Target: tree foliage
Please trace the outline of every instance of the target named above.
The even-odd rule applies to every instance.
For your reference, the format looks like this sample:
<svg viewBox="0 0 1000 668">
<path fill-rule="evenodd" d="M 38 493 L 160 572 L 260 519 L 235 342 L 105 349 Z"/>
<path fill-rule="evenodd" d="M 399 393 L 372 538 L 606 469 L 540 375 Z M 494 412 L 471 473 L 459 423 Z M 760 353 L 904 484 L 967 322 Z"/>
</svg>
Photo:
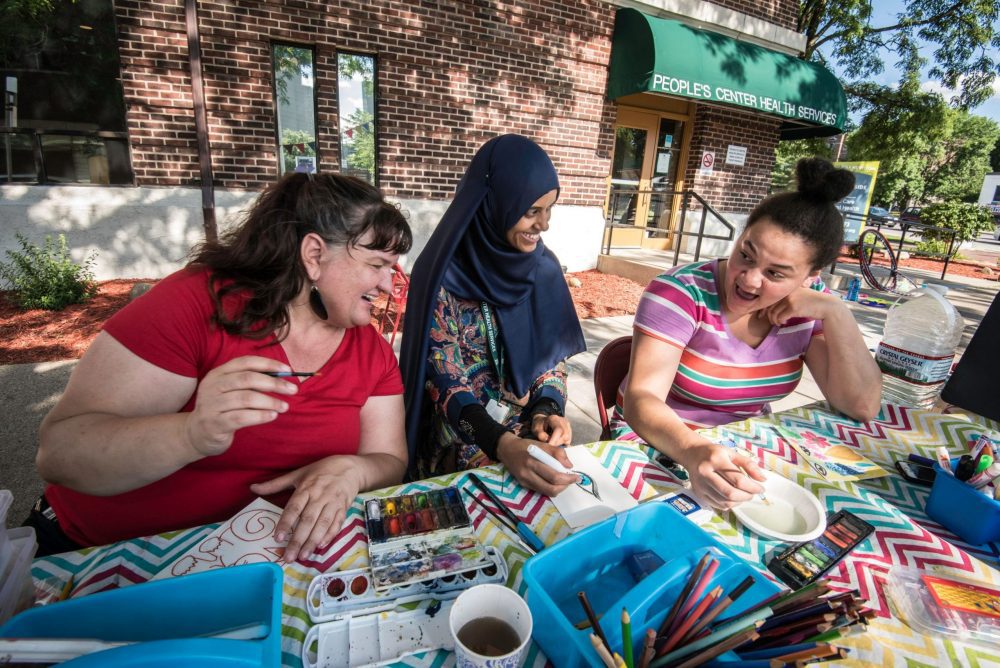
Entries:
<svg viewBox="0 0 1000 668">
<path fill-rule="evenodd" d="M 975 107 L 991 97 L 994 78 L 1000 71 L 996 55 L 1000 42 L 1000 4 L 992 0 L 908 0 L 894 20 L 878 26 L 872 23 L 873 2 L 869 0 L 803 0 L 800 4 L 798 28 L 806 37 L 805 58 L 839 66 L 846 76 L 845 89 L 855 104 L 880 106 L 887 88 L 859 85 L 875 78 L 885 70 L 884 54 L 897 57 L 896 64 L 906 73 L 918 71 L 925 62 L 917 48 L 921 41 L 931 46 L 934 58 L 927 73 L 930 78 L 957 93 L 950 104 L 966 108 Z"/>
<path fill-rule="evenodd" d="M 825 139 L 815 138 L 811 139 L 793 140 L 779 142 L 774 166 L 772 170 L 770 193 L 785 191 L 794 188 L 795 165 L 801 158 L 818 156 L 832 159 L 832 150 Z"/>
</svg>

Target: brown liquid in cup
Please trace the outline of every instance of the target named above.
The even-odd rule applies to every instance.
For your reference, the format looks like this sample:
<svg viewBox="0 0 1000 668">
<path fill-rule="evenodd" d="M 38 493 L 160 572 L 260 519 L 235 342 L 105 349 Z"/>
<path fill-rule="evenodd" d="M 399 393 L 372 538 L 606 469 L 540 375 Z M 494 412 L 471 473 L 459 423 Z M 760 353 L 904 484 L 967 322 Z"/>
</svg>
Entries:
<svg viewBox="0 0 1000 668">
<path fill-rule="evenodd" d="M 505 621 L 495 617 L 482 617 L 467 622 L 457 633 L 458 639 L 463 646 L 475 653 L 484 656 L 502 656 L 514 651 L 521 643 L 521 639 L 513 627 Z"/>
</svg>

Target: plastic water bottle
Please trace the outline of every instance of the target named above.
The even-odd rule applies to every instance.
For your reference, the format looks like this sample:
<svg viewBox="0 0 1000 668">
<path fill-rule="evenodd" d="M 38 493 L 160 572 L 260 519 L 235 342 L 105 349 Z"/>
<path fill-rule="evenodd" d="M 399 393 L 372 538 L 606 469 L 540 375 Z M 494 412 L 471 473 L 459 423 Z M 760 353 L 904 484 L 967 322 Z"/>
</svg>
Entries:
<svg viewBox="0 0 1000 668">
<path fill-rule="evenodd" d="M 876 360 L 883 374 L 882 401 L 920 408 L 931 407 L 948 377 L 956 349 L 963 333 L 964 321 L 956 309 L 945 297 L 948 288 L 943 286 L 924 284 L 922 295 L 895 305 L 888 311 L 882 341 L 877 347 Z"/>
<path fill-rule="evenodd" d="M 853 302 L 857 302 L 859 297 L 860 289 L 860 277 L 855 276 L 850 281 L 845 300 Z"/>
</svg>

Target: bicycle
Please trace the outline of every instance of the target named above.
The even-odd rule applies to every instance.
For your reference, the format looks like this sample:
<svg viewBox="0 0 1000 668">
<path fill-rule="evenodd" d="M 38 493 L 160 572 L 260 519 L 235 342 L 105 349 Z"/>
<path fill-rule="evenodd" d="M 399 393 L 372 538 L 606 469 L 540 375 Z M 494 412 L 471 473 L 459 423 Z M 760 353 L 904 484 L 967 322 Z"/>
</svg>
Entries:
<svg viewBox="0 0 1000 668">
<path fill-rule="evenodd" d="M 886 237 L 876 228 L 864 228 L 859 236 L 856 246 L 861 273 L 870 288 L 900 295 L 910 295 L 920 289 L 918 285 L 898 269 L 898 257 Z"/>
</svg>

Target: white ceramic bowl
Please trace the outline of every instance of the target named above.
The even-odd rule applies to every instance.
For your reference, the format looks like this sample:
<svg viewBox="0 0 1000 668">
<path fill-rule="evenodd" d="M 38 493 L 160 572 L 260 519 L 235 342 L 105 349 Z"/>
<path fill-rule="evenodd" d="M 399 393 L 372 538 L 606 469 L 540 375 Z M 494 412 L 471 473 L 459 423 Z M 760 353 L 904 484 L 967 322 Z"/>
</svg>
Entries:
<svg viewBox="0 0 1000 668">
<path fill-rule="evenodd" d="M 826 529 L 826 514 L 818 499 L 812 494 L 797 484 L 773 472 L 764 470 L 767 480 L 763 483 L 768 504 L 757 497 L 741 504 L 731 510 L 741 523 L 755 533 L 765 537 L 788 542 L 804 542 L 819 537 Z"/>
</svg>

